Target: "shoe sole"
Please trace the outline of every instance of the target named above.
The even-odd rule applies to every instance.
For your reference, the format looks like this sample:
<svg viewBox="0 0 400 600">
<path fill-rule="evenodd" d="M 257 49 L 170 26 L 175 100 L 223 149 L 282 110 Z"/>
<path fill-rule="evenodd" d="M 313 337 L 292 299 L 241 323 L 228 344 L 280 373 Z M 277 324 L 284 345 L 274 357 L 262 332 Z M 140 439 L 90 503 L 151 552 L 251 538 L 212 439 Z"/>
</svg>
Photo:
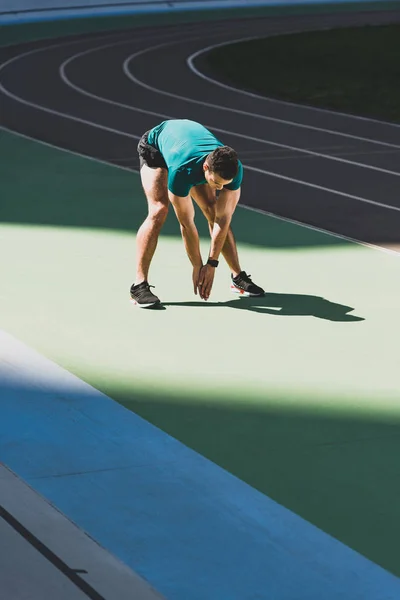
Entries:
<svg viewBox="0 0 400 600">
<path fill-rule="evenodd" d="M 135 306 L 139 307 L 140 308 L 149 308 L 157 306 L 161 304 L 161 303 L 159 300 L 152 303 L 143 304 L 139 303 L 135 300 L 132 298 L 130 298 L 130 302 Z"/>
<path fill-rule="evenodd" d="M 265 292 L 258 294 L 253 294 L 244 290 L 241 289 L 235 286 L 231 285 L 231 289 L 230 287 L 232 293 L 237 294 L 243 297 L 261 297 L 265 295 Z"/>
</svg>

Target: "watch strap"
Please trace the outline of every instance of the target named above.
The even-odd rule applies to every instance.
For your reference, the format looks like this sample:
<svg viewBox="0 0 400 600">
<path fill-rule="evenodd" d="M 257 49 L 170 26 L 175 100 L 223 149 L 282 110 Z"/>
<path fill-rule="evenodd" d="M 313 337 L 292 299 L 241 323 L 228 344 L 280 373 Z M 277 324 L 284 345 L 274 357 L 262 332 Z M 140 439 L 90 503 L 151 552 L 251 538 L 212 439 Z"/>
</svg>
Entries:
<svg viewBox="0 0 400 600">
<path fill-rule="evenodd" d="M 219 263 L 219 261 L 214 259 L 209 258 L 207 262 L 207 264 L 213 267 L 217 267 Z"/>
</svg>

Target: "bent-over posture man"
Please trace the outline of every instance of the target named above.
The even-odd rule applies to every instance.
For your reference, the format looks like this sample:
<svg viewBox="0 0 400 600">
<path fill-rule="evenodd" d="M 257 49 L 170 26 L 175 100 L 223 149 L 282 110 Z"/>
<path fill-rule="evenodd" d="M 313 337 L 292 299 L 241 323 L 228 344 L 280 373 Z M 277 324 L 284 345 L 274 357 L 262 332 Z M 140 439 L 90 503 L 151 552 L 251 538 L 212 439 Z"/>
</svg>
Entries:
<svg viewBox="0 0 400 600">
<path fill-rule="evenodd" d="M 232 216 L 239 200 L 243 171 L 242 165 L 233 149 L 222 144 L 212 133 L 199 123 L 189 120 L 167 120 L 145 133 L 138 144 L 141 180 L 148 203 L 148 215 L 137 234 L 136 278 L 130 289 L 131 298 L 134 304 L 144 308 L 159 304 L 160 300 L 151 290 L 148 281 L 149 268 L 157 245 L 159 234 L 167 216 L 170 202 L 180 224 L 181 232 L 186 251 L 193 268 L 192 280 L 195 293 L 205 300 L 209 299 L 221 251 L 231 271 L 231 291 L 246 296 L 264 296 L 264 290 L 255 284 L 240 266 L 236 244 L 230 225 Z M 204 266 L 200 251 L 199 236 L 194 221 L 195 212 L 192 199 L 196 202 L 209 223 L 211 242 L 208 260 Z"/>
</svg>

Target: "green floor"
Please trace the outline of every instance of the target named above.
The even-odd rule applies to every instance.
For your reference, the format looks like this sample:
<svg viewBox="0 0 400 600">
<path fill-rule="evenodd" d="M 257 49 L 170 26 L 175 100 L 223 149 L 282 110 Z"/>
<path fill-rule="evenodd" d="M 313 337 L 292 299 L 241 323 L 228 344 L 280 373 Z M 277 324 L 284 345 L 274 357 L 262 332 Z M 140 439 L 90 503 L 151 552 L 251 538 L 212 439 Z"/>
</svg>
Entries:
<svg viewBox="0 0 400 600">
<path fill-rule="evenodd" d="M 257 301 L 231 298 L 227 266 L 221 263 L 210 302 L 203 303 L 191 291 L 191 272 L 173 215 L 168 218 L 151 271 L 151 281 L 167 307 L 160 311 L 139 311 L 128 302 L 128 290 L 133 277 L 136 230 L 146 212 L 138 175 L 63 152 L 3 132 L 0 137 L 1 225 L 0 230 L 1 278 L 0 309 L 2 317 L 1 327 L 260 490 L 393 572 L 400 574 L 398 543 L 400 532 L 400 484 L 398 461 L 400 449 L 400 373 L 398 356 L 400 288 L 399 257 L 239 208 L 233 222 L 243 266 L 269 293 Z M 198 217 L 204 255 L 208 247 L 206 226 Z"/>
</svg>

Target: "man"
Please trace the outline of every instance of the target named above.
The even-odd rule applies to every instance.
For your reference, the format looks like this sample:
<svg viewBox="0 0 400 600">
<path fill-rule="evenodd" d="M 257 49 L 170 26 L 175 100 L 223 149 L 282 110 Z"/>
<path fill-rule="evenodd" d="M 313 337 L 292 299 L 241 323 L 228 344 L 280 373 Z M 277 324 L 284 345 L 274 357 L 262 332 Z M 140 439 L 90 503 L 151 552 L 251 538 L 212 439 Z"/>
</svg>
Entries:
<svg viewBox="0 0 400 600">
<path fill-rule="evenodd" d="M 186 251 L 193 268 L 192 276 L 194 292 L 205 300 L 209 299 L 221 251 L 231 271 L 231 291 L 247 296 L 264 296 L 264 290 L 253 283 L 249 276 L 241 269 L 234 237 L 230 225 L 231 219 L 239 200 L 243 168 L 234 150 L 224 145 L 201 124 L 186 119 L 164 121 L 143 135 L 138 145 L 141 180 L 148 204 L 148 215 L 137 234 L 136 278 L 130 289 L 132 302 L 143 309 L 161 304 L 159 298 L 151 291 L 148 279 L 150 264 L 157 246 L 159 234 L 167 216 L 170 202 L 180 224 L 181 232 Z M 211 238 L 209 257 L 204 266 L 201 258 L 198 232 L 194 222 L 193 198 L 208 221 Z"/>
</svg>

